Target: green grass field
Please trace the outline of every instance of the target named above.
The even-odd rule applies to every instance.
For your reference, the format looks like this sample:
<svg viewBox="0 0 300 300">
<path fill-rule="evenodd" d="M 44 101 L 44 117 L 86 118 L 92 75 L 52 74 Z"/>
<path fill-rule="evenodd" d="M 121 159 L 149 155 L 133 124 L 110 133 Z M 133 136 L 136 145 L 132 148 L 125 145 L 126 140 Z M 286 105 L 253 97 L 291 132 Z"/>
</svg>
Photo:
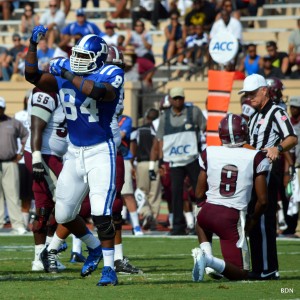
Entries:
<svg viewBox="0 0 300 300">
<path fill-rule="evenodd" d="M 61 254 L 61 262 L 67 266 L 67 270 L 58 274 L 49 274 L 41 272 L 31 272 L 31 263 L 34 251 L 32 237 L 10 236 L 0 236 L 0 300 L 30 299 L 115 299 L 195 299 L 300 299 L 300 241 L 294 240 L 278 240 L 278 250 L 281 280 L 277 281 L 251 282 L 230 282 L 226 280 L 214 281 L 208 277 L 201 283 L 193 283 L 191 277 L 193 262 L 191 255 L 191 249 L 197 246 L 196 238 L 175 238 L 162 237 L 124 238 L 124 251 L 133 264 L 143 269 L 144 274 L 132 276 L 126 275 L 119 275 L 119 285 L 114 287 L 97 287 L 96 283 L 100 277 L 101 262 L 98 269 L 89 278 L 81 279 L 80 274 L 81 264 L 69 264 L 70 249 Z M 220 253 L 218 241 L 214 239 L 214 254 L 220 258 Z M 69 239 L 68 243 L 71 248 L 71 240 Z"/>
</svg>

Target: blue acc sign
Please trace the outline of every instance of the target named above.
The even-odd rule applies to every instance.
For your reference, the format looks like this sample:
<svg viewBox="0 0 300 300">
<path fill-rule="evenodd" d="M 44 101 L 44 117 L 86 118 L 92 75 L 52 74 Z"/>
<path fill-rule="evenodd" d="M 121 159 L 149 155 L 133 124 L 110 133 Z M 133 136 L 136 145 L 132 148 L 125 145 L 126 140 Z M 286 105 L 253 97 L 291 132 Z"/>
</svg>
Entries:
<svg viewBox="0 0 300 300">
<path fill-rule="evenodd" d="M 172 147 L 170 151 L 169 156 L 176 155 L 189 154 L 189 148 L 192 146 L 190 145 L 179 145 L 181 146 L 173 147 Z"/>
<path fill-rule="evenodd" d="M 209 52 L 211 56 L 214 61 L 221 64 L 225 64 L 227 63 L 234 58 L 238 51 L 238 42 L 236 38 L 230 33 L 226 31 L 219 32 L 210 42 L 209 48 Z"/>
</svg>

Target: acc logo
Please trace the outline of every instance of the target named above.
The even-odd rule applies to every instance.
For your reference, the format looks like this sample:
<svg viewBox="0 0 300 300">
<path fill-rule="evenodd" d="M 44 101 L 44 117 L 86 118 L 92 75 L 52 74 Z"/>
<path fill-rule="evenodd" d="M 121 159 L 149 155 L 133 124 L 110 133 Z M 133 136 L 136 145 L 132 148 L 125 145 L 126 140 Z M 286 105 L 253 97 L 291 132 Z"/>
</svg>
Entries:
<svg viewBox="0 0 300 300">
<path fill-rule="evenodd" d="M 192 146 L 190 145 L 181 145 L 183 146 L 172 147 L 169 154 L 171 157 L 171 155 L 175 155 L 188 154 L 189 152 L 189 150 L 188 149 Z"/>
<path fill-rule="evenodd" d="M 237 40 L 230 32 L 226 31 L 220 31 L 211 41 L 209 47 L 209 52 L 214 61 L 221 64 L 225 64 L 227 63 L 234 58 L 237 53 L 238 49 L 238 42 Z"/>
<path fill-rule="evenodd" d="M 233 42 L 216 42 L 212 49 L 213 51 L 217 50 L 222 51 L 227 51 L 225 50 L 232 51 L 233 49 Z"/>
</svg>

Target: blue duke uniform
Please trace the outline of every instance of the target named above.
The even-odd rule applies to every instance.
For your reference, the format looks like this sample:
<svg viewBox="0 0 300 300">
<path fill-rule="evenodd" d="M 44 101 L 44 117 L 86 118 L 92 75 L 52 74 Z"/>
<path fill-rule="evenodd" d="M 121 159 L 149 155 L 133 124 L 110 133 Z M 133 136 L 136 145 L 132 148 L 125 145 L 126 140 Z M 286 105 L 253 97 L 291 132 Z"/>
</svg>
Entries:
<svg viewBox="0 0 300 300">
<path fill-rule="evenodd" d="M 58 223 L 65 223 L 74 219 L 79 211 L 82 202 L 89 189 L 89 194 L 91 205 L 91 214 L 96 216 L 103 215 L 111 215 L 111 210 L 116 191 L 115 186 L 116 162 L 116 148 L 113 139 L 112 131 L 110 126 L 124 85 L 124 71 L 117 66 L 109 65 L 105 65 L 93 73 L 84 76 L 85 80 L 92 80 L 95 82 L 104 82 L 109 83 L 114 87 L 116 95 L 115 99 L 111 102 L 100 102 L 86 96 L 77 89 L 68 81 L 60 77 L 56 77 L 59 89 L 60 98 L 63 103 L 65 113 L 68 127 L 70 143 L 66 157 L 65 164 L 58 180 L 56 200 L 56 218 Z M 69 60 L 64 66 L 66 69 L 70 70 Z"/>
</svg>

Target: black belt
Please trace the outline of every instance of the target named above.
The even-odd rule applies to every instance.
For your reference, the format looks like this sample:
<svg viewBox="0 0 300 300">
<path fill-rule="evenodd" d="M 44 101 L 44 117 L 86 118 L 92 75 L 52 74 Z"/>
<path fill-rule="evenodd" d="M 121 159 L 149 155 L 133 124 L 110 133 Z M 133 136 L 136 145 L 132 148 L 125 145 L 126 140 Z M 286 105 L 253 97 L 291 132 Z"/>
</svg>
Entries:
<svg viewBox="0 0 300 300">
<path fill-rule="evenodd" d="M 11 162 L 15 160 L 17 155 L 13 156 L 12 158 L 3 160 L 1 159 L 0 158 L 0 163 L 7 162 Z"/>
</svg>

